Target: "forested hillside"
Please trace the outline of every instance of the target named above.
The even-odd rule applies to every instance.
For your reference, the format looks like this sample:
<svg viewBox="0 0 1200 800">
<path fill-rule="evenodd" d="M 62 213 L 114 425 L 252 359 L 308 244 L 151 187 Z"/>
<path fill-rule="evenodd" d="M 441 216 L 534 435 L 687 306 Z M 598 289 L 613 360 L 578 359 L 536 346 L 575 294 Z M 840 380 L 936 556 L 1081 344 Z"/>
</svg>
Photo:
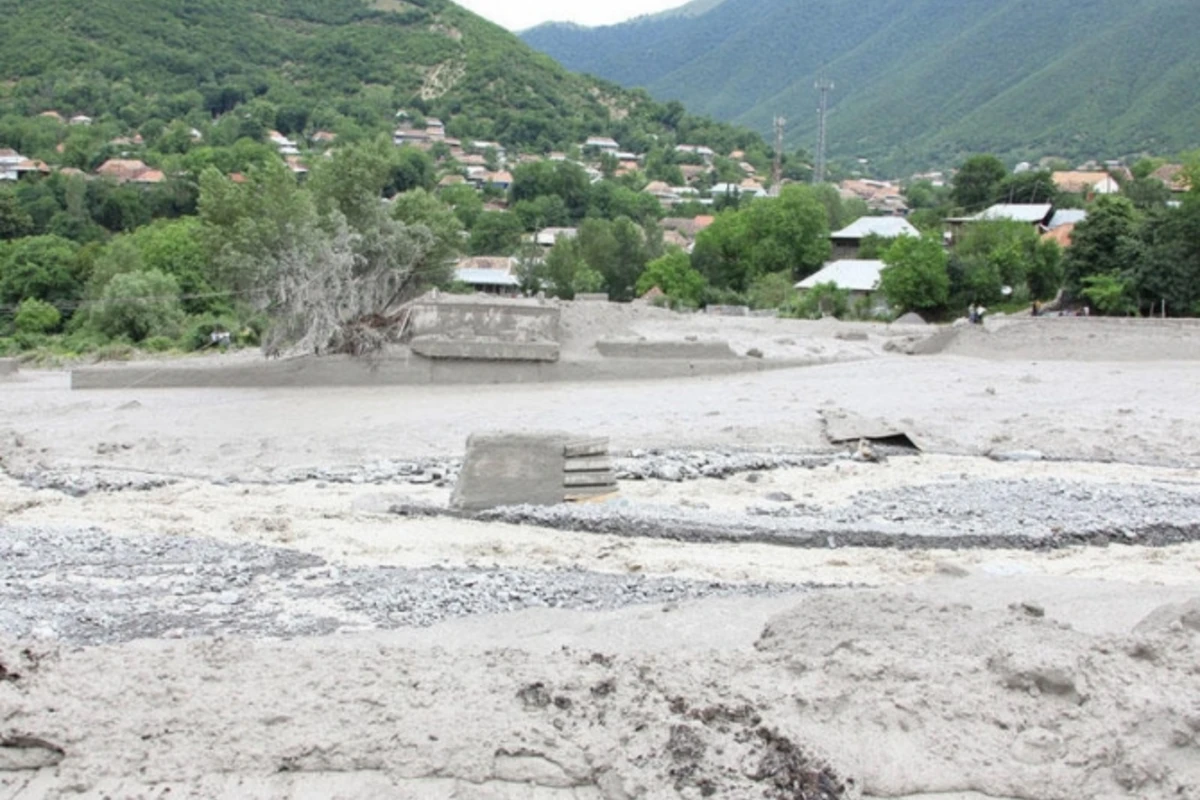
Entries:
<svg viewBox="0 0 1200 800">
<path fill-rule="evenodd" d="M 449 136 L 499 140 L 511 146 L 550 149 L 598 132 L 628 138 L 662 132 L 664 111 L 641 96 L 573 74 L 521 44 L 513 35 L 445 0 L 98 0 L 0 0 L 0 75 L 0 114 L 30 115 L 48 109 L 112 119 L 132 130 L 185 118 L 194 126 L 239 107 L 261 124 L 290 135 L 317 128 L 333 131 L 345 140 L 389 129 L 398 108 L 447 119 Z M 732 129 L 673 115 L 690 136 L 738 137 Z"/>
<path fill-rule="evenodd" d="M 1109 157 L 1143 151 L 1171 153 L 1200 145 L 1200 5 L 1192 0 L 1040 0 L 727 0 L 703 14 L 646 18 L 598 30 L 550 24 L 525 33 L 524 40 L 570 67 L 632 86 L 643 86 L 659 99 L 680 99 L 691 109 L 767 131 L 775 114 L 790 118 L 789 142 L 811 146 L 815 139 L 817 96 L 812 84 L 823 66 L 835 84 L 829 123 L 831 154 L 843 157 L 864 156 L 895 168 L 954 163 L 967 152 L 990 151 L 1015 160 L 1049 154 L 1070 158 Z"/>
</svg>

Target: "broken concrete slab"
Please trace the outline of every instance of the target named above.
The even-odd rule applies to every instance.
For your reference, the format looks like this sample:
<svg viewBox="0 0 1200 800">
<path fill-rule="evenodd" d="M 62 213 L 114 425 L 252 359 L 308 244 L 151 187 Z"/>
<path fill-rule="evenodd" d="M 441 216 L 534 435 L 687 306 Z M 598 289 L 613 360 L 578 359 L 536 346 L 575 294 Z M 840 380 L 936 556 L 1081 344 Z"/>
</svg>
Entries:
<svg viewBox="0 0 1200 800">
<path fill-rule="evenodd" d="M 474 511 L 513 505 L 554 505 L 568 501 L 583 500 L 613 493 L 617 485 L 609 456 L 607 439 L 582 439 L 563 432 L 542 432 L 521 434 L 499 433 L 474 434 L 468 440 L 466 457 L 451 497 L 451 506 L 456 509 Z"/>
<path fill-rule="evenodd" d="M 723 340 L 695 341 L 654 341 L 638 339 L 601 339 L 596 342 L 596 346 L 601 355 L 611 358 L 672 359 L 714 360 L 733 359 L 738 357 L 727 342 Z"/>
<path fill-rule="evenodd" d="M 413 353 L 427 358 L 439 360 L 504 361 L 553 362 L 559 360 L 560 346 L 555 342 L 526 342 L 473 339 L 456 339 L 433 336 L 421 336 L 412 339 L 411 348 Z"/>
<path fill-rule="evenodd" d="M 864 441 L 885 445 L 921 450 L 920 437 L 911 431 L 882 419 L 864 417 L 842 409 L 823 409 L 820 414 L 825 427 L 826 437 L 831 444 L 839 444 L 856 443 Z"/>
</svg>

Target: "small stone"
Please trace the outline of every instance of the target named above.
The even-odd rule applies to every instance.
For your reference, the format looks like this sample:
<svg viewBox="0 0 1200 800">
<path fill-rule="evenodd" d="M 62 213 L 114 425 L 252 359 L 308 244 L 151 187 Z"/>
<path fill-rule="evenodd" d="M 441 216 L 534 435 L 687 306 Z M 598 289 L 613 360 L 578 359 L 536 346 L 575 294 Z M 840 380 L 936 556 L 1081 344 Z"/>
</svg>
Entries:
<svg viewBox="0 0 1200 800">
<path fill-rule="evenodd" d="M 765 495 L 765 499 L 772 502 L 785 503 L 793 502 L 795 500 L 789 493 L 776 491 L 777 492 L 771 492 Z"/>
<path fill-rule="evenodd" d="M 762 359 L 764 355 L 763 351 L 758 348 L 752 348 L 747 351 L 746 356 L 753 358 Z"/>
</svg>

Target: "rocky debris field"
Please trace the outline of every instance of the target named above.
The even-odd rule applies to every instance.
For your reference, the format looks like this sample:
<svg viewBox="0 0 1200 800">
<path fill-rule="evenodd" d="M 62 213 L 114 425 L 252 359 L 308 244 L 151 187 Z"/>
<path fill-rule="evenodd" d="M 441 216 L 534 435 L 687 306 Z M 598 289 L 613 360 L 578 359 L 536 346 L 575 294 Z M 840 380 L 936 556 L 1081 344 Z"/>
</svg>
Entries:
<svg viewBox="0 0 1200 800">
<path fill-rule="evenodd" d="M 701 491 L 678 507 L 614 498 L 606 503 L 544 507 L 522 506 L 504 507 L 472 515 L 476 519 L 584 532 L 696 542 L 757 542 L 800 547 L 994 548 L 1049 549 L 1078 545 L 1134 544 L 1160 546 L 1200 540 L 1200 492 L 1197 487 L 1162 484 L 1100 484 L 1049 478 L 1032 478 L 1017 480 L 961 480 L 862 492 L 833 507 L 813 505 L 783 492 L 765 491 L 740 511 L 709 508 Z M 416 504 L 392 508 L 394 514 L 449 514 L 441 507 Z"/>
<path fill-rule="evenodd" d="M 120 537 L 98 529 L 0 528 L 0 636 L 31 636 L 89 645 L 153 638 L 179 638 L 214 634 L 283 637 L 432 625 L 447 619 L 536 608 L 551 608 L 602 611 L 642 604 L 671 604 L 712 596 L 762 596 L 804 590 L 801 585 L 729 584 L 574 571 L 427 569 L 336 566 L 317 556 L 292 550 L 177 536 Z"/>
</svg>

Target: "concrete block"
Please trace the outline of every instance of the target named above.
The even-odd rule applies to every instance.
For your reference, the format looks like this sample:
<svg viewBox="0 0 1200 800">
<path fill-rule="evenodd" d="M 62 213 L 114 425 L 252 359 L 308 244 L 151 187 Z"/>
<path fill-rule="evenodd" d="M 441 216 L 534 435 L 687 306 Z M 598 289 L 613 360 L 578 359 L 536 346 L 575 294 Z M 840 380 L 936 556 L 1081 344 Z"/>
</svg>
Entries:
<svg viewBox="0 0 1200 800">
<path fill-rule="evenodd" d="M 557 306 L 540 304 L 532 301 L 500 299 L 482 301 L 471 298 L 440 298 L 435 301 L 428 300 L 418 301 L 410 306 L 410 329 L 414 337 L 430 335 L 448 338 L 479 338 L 509 341 L 558 341 L 561 311 Z"/>
<path fill-rule="evenodd" d="M 442 360 L 554 362 L 559 359 L 560 346 L 555 342 L 526 342 L 468 339 L 453 339 L 434 336 L 420 336 L 411 341 L 412 352 L 423 357 Z"/>
<path fill-rule="evenodd" d="M 468 440 L 466 457 L 451 498 L 452 508 L 474 511 L 509 505 L 554 505 L 569 500 L 586 499 L 615 491 L 616 482 L 607 453 L 607 440 L 581 440 L 562 431 L 525 434 L 486 433 L 472 435 Z M 597 454 L 602 441 L 603 453 Z M 567 455 L 583 451 L 585 455 Z"/>
<path fill-rule="evenodd" d="M 736 359 L 736 355 L 727 342 L 722 340 L 706 341 L 646 341 L 634 339 L 600 339 L 596 344 L 598 350 L 604 357 L 621 358 L 707 360 Z"/>
<path fill-rule="evenodd" d="M 0 361 L 0 377 L 15 375 L 19 370 L 19 363 L 17 359 L 9 358 L 2 358 Z"/>
<path fill-rule="evenodd" d="M 574 300 L 578 302 L 609 302 L 609 296 L 605 293 L 579 293 L 575 295 Z"/>
</svg>

